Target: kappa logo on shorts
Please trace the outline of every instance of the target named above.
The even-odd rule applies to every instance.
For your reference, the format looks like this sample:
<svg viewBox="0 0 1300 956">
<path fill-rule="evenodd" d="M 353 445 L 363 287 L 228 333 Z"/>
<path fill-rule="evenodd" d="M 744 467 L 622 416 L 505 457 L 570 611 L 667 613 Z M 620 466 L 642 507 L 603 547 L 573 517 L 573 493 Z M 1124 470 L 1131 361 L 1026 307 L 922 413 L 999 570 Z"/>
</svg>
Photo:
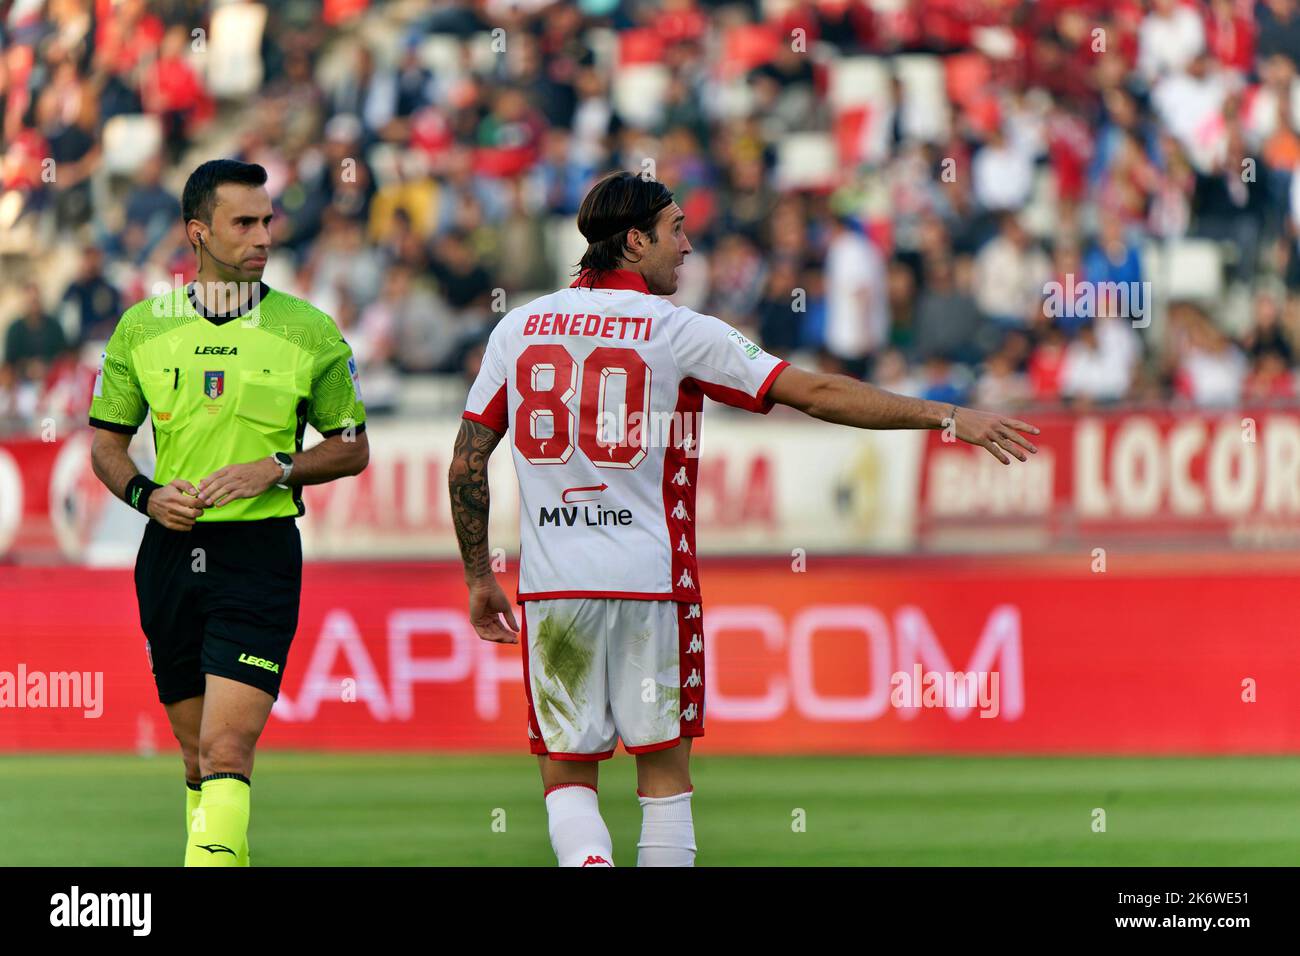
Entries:
<svg viewBox="0 0 1300 956">
<path fill-rule="evenodd" d="M 584 867 L 591 866 L 612 866 L 612 864 L 602 856 L 598 855 L 588 855 L 582 866 Z"/>
<path fill-rule="evenodd" d="M 700 634 L 694 633 L 686 651 L 688 654 L 702 652 L 703 650 L 702 638 Z"/>
<path fill-rule="evenodd" d="M 694 721 L 697 717 L 698 713 L 697 704 L 693 701 L 686 709 L 681 712 L 680 720 L 686 722 Z"/>
<path fill-rule="evenodd" d="M 251 656 L 241 653 L 238 659 L 239 662 L 264 669 L 277 674 L 280 672 L 280 665 L 272 661 L 258 657 Z"/>
<path fill-rule="evenodd" d="M 683 686 L 690 688 L 698 687 L 702 685 L 702 680 L 698 668 L 693 668 Z"/>
<path fill-rule="evenodd" d="M 685 616 L 685 620 L 697 619 L 701 618 L 701 604 L 691 604 Z"/>
</svg>

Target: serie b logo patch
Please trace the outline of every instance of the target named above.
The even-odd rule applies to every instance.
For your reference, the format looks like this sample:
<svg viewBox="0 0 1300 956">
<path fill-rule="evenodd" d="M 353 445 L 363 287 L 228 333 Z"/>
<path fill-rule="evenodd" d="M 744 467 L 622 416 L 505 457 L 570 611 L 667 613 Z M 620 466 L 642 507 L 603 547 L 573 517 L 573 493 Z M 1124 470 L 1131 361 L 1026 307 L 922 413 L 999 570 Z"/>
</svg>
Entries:
<svg viewBox="0 0 1300 956">
<path fill-rule="evenodd" d="M 224 370 L 204 371 L 204 394 L 210 399 L 214 400 L 220 397 L 224 391 Z"/>
</svg>

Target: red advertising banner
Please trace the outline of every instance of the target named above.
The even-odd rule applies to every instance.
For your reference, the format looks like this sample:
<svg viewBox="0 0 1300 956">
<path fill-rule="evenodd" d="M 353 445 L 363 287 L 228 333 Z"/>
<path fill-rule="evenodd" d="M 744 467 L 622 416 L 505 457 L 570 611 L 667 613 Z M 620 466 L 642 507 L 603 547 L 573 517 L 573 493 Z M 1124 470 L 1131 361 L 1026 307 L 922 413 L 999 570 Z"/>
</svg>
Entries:
<svg viewBox="0 0 1300 956">
<path fill-rule="evenodd" d="M 925 547 L 1039 548 L 1051 545 L 1098 547 L 1136 542 L 1221 548 L 1231 546 L 1271 546 L 1300 543 L 1300 410 L 1173 411 L 1161 409 L 1091 414 L 1025 414 L 1042 432 L 1032 438 L 1040 451 L 1026 462 L 1004 466 L 982 448 L 943 440 L 943 432 L 928 432 L 921 477 L 918 525 L 919 540 Z"/>
<path fill-rule="evenodd" d="M 782 558 L 703 561 L 706 712 L 705 751 L 763 753 L 1300 753 L 1300 694 L 1295 690 L 1294 603 L 1300 560 L 1112 558 L 1103 572 L 1088 555 L 1058 559 L 835 559 L 810 556 L 804 569 Z M 468 626 L 459 567 L 449 564 L 313 564 L 306 568 L 301 623 L 263 746 L 323 749 L 528 750 L 519 648 L 484 644 Z M 129 570 L 0 569 L 0 751 L 163 749 L 173 745 L 148 669 Z"/>
</svg>

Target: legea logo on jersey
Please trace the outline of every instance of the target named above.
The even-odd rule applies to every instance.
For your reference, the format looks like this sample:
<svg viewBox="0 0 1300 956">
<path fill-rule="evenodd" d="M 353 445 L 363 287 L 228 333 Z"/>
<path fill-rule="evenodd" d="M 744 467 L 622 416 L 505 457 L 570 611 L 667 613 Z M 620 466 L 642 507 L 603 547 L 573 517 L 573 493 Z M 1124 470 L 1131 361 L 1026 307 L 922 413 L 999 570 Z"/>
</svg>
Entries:
<svg viewBox="0 0 1300 956">
<path fill-rule="evenodd" d="M 209 399 L 214 400 L 220 397 L 224 391 L 224 370 L 204 371 L 204 393 Z"/>
</svg>

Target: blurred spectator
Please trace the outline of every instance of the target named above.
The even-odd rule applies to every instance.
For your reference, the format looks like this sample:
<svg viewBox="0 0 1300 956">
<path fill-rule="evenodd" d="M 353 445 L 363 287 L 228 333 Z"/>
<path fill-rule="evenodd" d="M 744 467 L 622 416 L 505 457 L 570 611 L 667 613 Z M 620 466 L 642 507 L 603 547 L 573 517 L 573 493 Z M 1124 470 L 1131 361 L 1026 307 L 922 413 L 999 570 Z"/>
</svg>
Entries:
<svg viewBox="0 0 1300 956">
<path fill-rule="evenodd" d="M 907 360 L 900 350 L 893 348 L 882 351 L 875 364 L 872 375 L 872 383 L 878 387 L 898 394 L 916 397 L 920 395 L 922 388 L 921 382 L 912 372 Z"/>
<path fill-rule="evenodd" d="M 56 320 L 43 310 L 39 287 L 34 283 L 28 283 L 25 288 L 24 304 L 18 318 L 9 327 L 5 336 L 4 361 L 19 381 L 39 382 L 43 380 L 49 365 L 67 349 L 67 342 L 62 328 Z"/>
<path fill-rule="evenodd" d="M 1044 331 L 1038 344 L 1029 357 L 1027 374 L 1030 387 L 1034 400 L 1045 403 L 1056 402 L 1062 397 L 1062 377 L 1065 360 L 1067 341 L 1063 332 L 1059 328 L 1051 327 Z"/>
<path fill-rule="evenodd" d="M 1240 401 L 1248 368 L 1246 359 L 1238 347 L 1199 310 L 1189 310 L 1185 337 L 1178 352 L 1175 385 L 1178 394 L 1202 406 L 1227 406 Z"/>
<path fill-rule="evenodd" d="M 1003 328 L 1026 328 L 1041 315 L 1041 302 L 1052 273 L 1051 262 L 1032 240 L 1019 215 L 1008 212 L 1001 217 L 999 234 L 982 247 L 975 258 L 974 296 L 982 313 Z"/>
<path fill-rule="evenodd" d="M 163 165 L 161 156 L 154 156 L 144 163 L 137 172 L 135 182 L 125 201 L 125 223 L 127 227 L 138 226 L 144 231 L 144 254 L 148 255 L 168 231 L 180 221 L 181 209 L 179 201 L 173 193 L 161 185 Z"/>
<path fill-rule="evenodd" d="M 1005 349 L 990 356 L 977 382 L 971 399 L 977 407 L 1004 410 L 1012 410 L 1028 402 L 1031 397 L 1031 388 L 1026 376 L 1017 371 L 1015 362 L 1010 351 Z"/>
<path fill-rule="evenodd" d="M 1271 354 L 1280 356 L 1286 365 L 1294 363 L 1294 350 L 1290 339 L 1283 326 L 1281 303 L 1272 292 L 1262 291 L 1255 297 L 1251 326 L 1243 339 L 1243 347 L 1252 360 Z"/>
<path fill-rule="evenodd" d="M 778 259 L 769 271 L 764 293 L 757 306 L 759 336 L 766 349 L 780 356 L 787 356 L 798 347 L 802 337 L 801 318 L 803 313 L 796 310 L 796 305 L 806 305 L 806 290 L 803 303 L 796 303 L 795 290 L 799 280 L 798 263 L 789 259 Z"/>
<path fill-rule="evenodd" d="M 1077 337 L 1066 348 L 1060 372 L 1060 389 L 1062 396 L 1088 404 L 1114 402 L 1124 399 L 1131 386 L 1138 347 L 1130 321 L 1103 315 L 1081 326 Z"/>
<path fill-rule="evenodd" d="M 919 397 L 944 404 L 963 404 L 966 400 L 967 389 L 959 370 L 946 357 L 936 355 L 929 358 L 922 364 L 919 388 Z"/>
<path fill-rule="evenodd" d="M 884 260 L 871 241 L 854 229 L 847 218 L 834 216 L 825 261 L 825 282 L 827 301 L 826 348 L 851 374 L 862 378 L 872 354 L 887 343 L 890 323 L 887 277 Z"/>
<path fill-rule="evenodd" d="M 163 139 L 172 162 L 178 162 L 184 154 L 195 125 L 209 119 L 215 110 L 198 74 L 187 57 L 190 35 L 186 26 L 178 24 L 168 28 L 163 39 L 159 55 L 145 71 L 141 89 L 144 108 L 149 112 L 158 114 L 163 125 Z"/>
<path fill-rule="evenodd" d="M 1243 387 L 1243 399 L 1248 402 L 1264 402 L 1278 400 L 1292 400 L 1296 398 L 1296 387 L 1295 376 L 1285 356 L 1275 351 L 1264 351 L 1255 356 Z"/>
<path fill-rule="evenodd" d="M 1204 27 L 1200 15 L 1194 7 L 1175 0 L 1151 0 L 1149 12 L 1142 22 L 1139 31 L 1138 70 L 1148 84 L 1153 84 L 1163 76 L 1182 72 L 1205 47 Z"/>
<path fill-rule="evenodd" d="M 119 292 L 103 275 L 103 256 L 97 245 L 88 245 L 82 248 L 82 263 L 77 277 L 65 291 L 62 302 L 62 326 L 69 330 L 78 346 L 90 342 L 106 342 L 111 335 L 124 309 Z"/>
<path fill-rule="evenodd" d="M 917 301 L 912 346 L 914 354 L 922 361 L 938 355 L 969 364 L 981 361 L 981 316 L 969 289 L 969 262 L 964 260 L 960 271 L 952 260 L 945 257 L 929 263 L 926 273 L 928 282 Z"/>
<path fill-rule="evenodd" d="M 1144 315 L 1147 304 L 1143 298 L 1143 274 L 1141 260 L 1138 248 L 1128 242 L 1125 237 L 1121 220 L 1115 214 L 1103 214 L 1100 220 L 1100 226 L 1095 245 L 1088 251 L 1083 261 L 1083 276 L 1097 288 L 1107 285 L 1124 286 L 1128 288 L 1133 311 L 1136 315 L 1140 306 Z"/>
<path fill-rule="evenodd" d="M 971 172 L 975 199 L 982 209 L 992 212 L 1017 211 L 1025 206 L 1031 195 L 1034 179 L 1033 159 L 1023 144 L 1010 142 L 1004 135 L 1001 126 L 996 126 L 984 146 L 975 153 Z"/>
<path fill-rule="evenodd" d="M 1259 26 L 1258 56 L 1262 58 L 1280 54 L 1288 58 L 1294 66 L 1300 67 L 1300 15 L 1295 0 L 1266 0 L 1256 6 Z"/>
</svg>

